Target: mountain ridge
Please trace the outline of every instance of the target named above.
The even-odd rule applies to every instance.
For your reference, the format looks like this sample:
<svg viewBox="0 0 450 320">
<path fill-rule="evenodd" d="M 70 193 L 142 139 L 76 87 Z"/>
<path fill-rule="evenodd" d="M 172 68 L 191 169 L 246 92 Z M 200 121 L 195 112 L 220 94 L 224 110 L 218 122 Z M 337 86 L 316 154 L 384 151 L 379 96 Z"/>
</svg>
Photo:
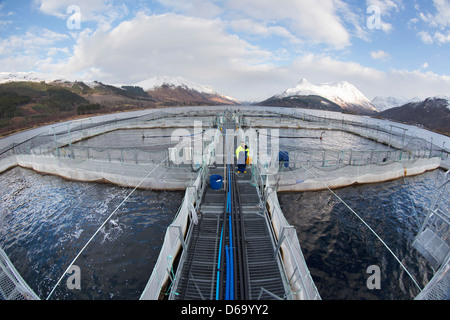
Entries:
<svg viewBox="0 0 450 320">
<path fill-rule="evenodd" d="M 96 81 L 85 82 L 74 80 L 68 80 L 58 77 L 41 76 L 37 73 L 22 73 L 16 74 L 0 72 L 0 134 L 3 134 L 46 123 L 65 120 L 76 117 L 92 114 L 100 114 L 170 106 L 234 105 L 240 104 L 237 100 L 218 93 L 209 87 L 192 84 L 185 80 L 171 81 L 167 78 L 157 86 L 145 90 L 141 87 L 136 85 L 111 85 Z"/>
<path fill-rule="evenodd" d="M 379 112 L 382 112 L 395 107 L 399 107 L 412 102 L 417 102 L 425 100 L 418 97 L 413 98 L 399 97 L 387 96 L 389 97 L 383 96 L 377 96 L 370 102 L 376 107 Z"/>
<path fill-rule="evenodd" d="M 196 84 L 179 77 L 152 77 L 132 85 L 110 85 L 95 81 L 65 80 L 59 77 L 42 76 L 36 73 L 21 73 L 15 74 L 0 72 L 0 134 L 48 122 L 64 120 L 68 118 L 93 114 L 109 113 L 167 106 L 235 105 L 242 104 L 233 98 L 218 93 L 210 87 Z M 450 98 L 446 96 L 430 97 L 426 99 L 415 98 L 411 99 L 379 96 L 370 101 L 354 86 L 347 82 L 343 81 L 314 85 L 303 78 L 296 86 L 261 102 L 250 104 L 252 105 L 275 106 L 323 110 L 371 116 L 420 126 L 450 136 Z M 380 112 L 376 111 L 378 106 Z"/>
<path fill-rule="evenodd" d="M 317 85 L 310 83 L 307 79 L 302 78 L 295 87 L 289 88 L 283 92 L 275 95 L 260 103 L 264 105 L 275 104 L 281 106 L 294 107 L 298 107 L 301 100 L 305 100 L 308 97 L 321 97 L 326 100 L 320 102 L 316 107 L 323 110 L 347 112 L 361 114 L 373 114 L 377 113 L 377 110 L 373 104 L 353 85 L 345 81 L 322 83 Z M 328 109 L 326 103 L 330 102 L 332 103 L 332 107 Z M 297 100 L 296 104 L 290 102 Z M 340 107 L 341 111 L 336 106 L 336 105 Z"/>
<path fill-rule="evenodd" d="M 445 135 L 450 136 L 450 98 L 439 96 L 437 97 L 431 97 L 422 101 L 414 102 L 410 102 L 402 106 L 391 108 L 379 113 L 379 117 L 390 120 L 397 121 L 408 124 L 422 127 Z"/>
</svg>

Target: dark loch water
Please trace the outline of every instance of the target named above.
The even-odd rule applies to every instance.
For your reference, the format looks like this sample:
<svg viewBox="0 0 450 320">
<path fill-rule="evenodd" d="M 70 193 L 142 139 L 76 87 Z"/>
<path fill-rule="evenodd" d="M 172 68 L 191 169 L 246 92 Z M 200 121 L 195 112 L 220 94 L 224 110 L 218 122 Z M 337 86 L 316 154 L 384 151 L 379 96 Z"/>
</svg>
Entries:
<svg viewBox="0 0 450 320">
<path fill-rule="evenodd" d="M 165 148 L 174 145 L 178 142 L 171 141 L 172 134 L 176 129 L 169 129 L 143 129 L 139 130 L 135 129 L 113 131 L 84 140 L 83 140 L 74 144 L 79 146 L 102 147 L 130 147 L 134 146 L 147 147 L 158 147 Z M 188 131 L 192 131 L 192 129 Z"/>
<path fill-rule="evenodd" d="M 346 132 L 336 131 L 310 130 L 304 129 L 279 129 L 279 145 L 281 150 L 312 150 L 323 149 L 332 151 L 353 149 L 354 150 L 384 150 L 388 147 L 375 142 Z M 102 147 L 128 147 L 135 146 L 152 148 L 152 150 L 165 150 L 169 147 L 176 145 L 181 139 L 175 139 L 183 134 L 183 132 L 193 134 L 194 130 L 192 128 L 180 130 L 180 129 L 167 128 L 165 129 L 119 130 L 92 137 L 73 144 L 79 146 Z M 267 130 L 269 144 L 271 137 L 271 131 Z M 192 139 L 197 138 L 192 135 Z M 174 140 L 171 139 L 174 134 Z M 322 136 L 322 140 L 318 139 Z"/>
<path fill-rule="evenodd" d="M 72 182 L 54 176 L 42 175 L 26 169 L 15 168 L 1 175 L 0 186 L 0 245 L 6 252 L 20 274 L 41 299 L 45 299 L 76 255 L 107 218 L 132 190 L 107 184 Z M 150 276 L 162 245 L 166 229 L 173 219 L 184 196 L 184 192 L 162 192 L 143 190 L 136 190 L 120 208 L 75 263 L 81 269 L 81 290 L 56 290 L 50 299 L 138 299 Z M 61 283 L 61 288 L 66 289 L 66 278 Z"/>
<path fill-rule="evenodd" d="M 347 150 L 351 149 L 355 151 L 366 150 L 386 150 L 387 146 L 378 143 L 346 132 L 340 131 L 306 130 L 308 129 L 280 129 L 280 149 L 289 151 L 294 150 L 299 150 L 308 152 L 310 150 L 326 150 L 330 151 Z"/>
<path fill-rule="evenodd" d="M 132 190 L 107 184 L 74 182 L 20 168 L 15 168 L 0 175 L 0 244 L 30 287 L 43 299 L 47 297 L 70 263 L 99 227 Z M 301 245 L 309 268 L 323 299 L 412 299 L 418 294 L 418 289 L 387 250 L 347 208 L 327 190 L 322 192 L 282 193 L 278 196 L 287 220 L 296 227 Z M 81 269 L 81 290 L 67 290 L 65 278 L 50 299 L 138 299 L 150 276 L 162 245 L 166 229 L 173 219 L 184 196 L 184 192 L 159 192 L 137 189 L 122 206 L 75 263 Z M 441 169 L 418 176 L 385 183 L 350 187 L 336 190 L 337 194 L 365 220 L 389 245 L 423 288 L 434 273 L 426 261 L 410 244 L 423 221 L 438 179 L 443 175 Z M 280 130 L 280 147 L 286 149 L 318 149 L 335 150 L 342 149 L 365 150 L 386 148 L 366 139 L 342 132 L 326 132 L 322 141 L 318 139 L 323 131 L 313 130 Z M 144 144 L 150 146 L 161 144 L 161 151 L 169 146 L 172 130 L 125 130 L 113 132 L 82 141 L 80 145 L 117 147 Z M 366 285 L 367 267 L 377 265 L 381 270 L 381 290 L 369 290 Z"/>
<path fill-rule="evenodd" d="M 305 259 L 318 289 L 323 299 L 373 299 L 406 300 L 413 299 L 419 292 L 418 288 L 387 249 L 351 211 L 336 197 L 330 191 L 317 191 L 319 192 L 279 193 L 279 200 L 284 214 L 289 222 L 295 226 Z M 425 217 L 438 181 L 445 174 L 441 169 L 416 176 L 383 183 L 348 187 L 335 190 L 336 194 L 352 208 L 387 244 L 423 289 L 433 275 L 433 271 L 428 263 L 411 244 Z M 381 275 L 381 289 L 368 290 L 366 283 L 371 274 L 367 273 L 367 268 L 372 265 L 379 266 Z"/>
</svg>

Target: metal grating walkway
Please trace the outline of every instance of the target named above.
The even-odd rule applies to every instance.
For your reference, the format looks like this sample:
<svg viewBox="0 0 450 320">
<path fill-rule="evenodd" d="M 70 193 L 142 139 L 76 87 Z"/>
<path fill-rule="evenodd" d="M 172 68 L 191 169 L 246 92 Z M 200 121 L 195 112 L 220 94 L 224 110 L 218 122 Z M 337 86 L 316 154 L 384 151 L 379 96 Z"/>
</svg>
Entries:
<svg viewBox="0 0 450 320">
<path fill-rule="evenodd" d="M 169 299 L 177 300 L 223 300 L 284 299 L 287 291 L 284 282 L 284 270 L 276 253 L 275 237 L 256 187 L 251 185 L 251 168 L 247 167 L 247 172 L 237 174 L 233 161 L 236 148 L 234 136 L 228 135 L 227 130 L 236 127 L 236 119 L 227 113 L 224 125 L 224 154 L 227 158 L 227 165 L 210 169 L 210 175 L 222 175 L 224 183 L 222 189 L 214 190 L 209 185 L 203 196 L 199 211 L 198 223 L 190 226 L 186 242 L 186 248 L 181 255 Z"/>
<path fill-rule="evenodd" d="M 39 300 L 39 298 L 34 292 L 26 283 L 22 278 L 13 265 L 4 251 L 0 247 L 0 300 Z"/>
<path fill-rule="evenodd" d="M 283 280 L 283 270 L 275 254 L 276 245 L 275 245 L 269 223 L 264 213 L 264 209 L 259 206 L 261 202 L 256 188 L 250 184 L 251 171 L 246 174 L 240 174 L 237 179 L 237 183 L 242 203 L 242 220 L 245 233 L 241 240 L 244 244 L 242 258 L 236 257 L 237 263 L 245 265 L 244 276 L 236 276 L 235 293 L 234 299 L 246 299 L 250 300 L 263 299 L 284 299 L 286 291 Z M 203 202 L 201 206 L 198 224 L 193 226 L 187 241 L 187 250 L 182 256 L 175 278 L 174 286 L 169 299 L 180 300 L 216 300 L 217 289 L 218 263 L 220 247 L 220 239 L 224 218 L 226 193 L 224 189 L 214 190 L 208 187 L 205 193 Z M 248 295 L 244 297 L 238 288 L 243 281 Z M 217 168 L 210 174 L 223 174 L 223 168 Z M 228 235 L 223 240 L 228 243 Z"/>
</svg>

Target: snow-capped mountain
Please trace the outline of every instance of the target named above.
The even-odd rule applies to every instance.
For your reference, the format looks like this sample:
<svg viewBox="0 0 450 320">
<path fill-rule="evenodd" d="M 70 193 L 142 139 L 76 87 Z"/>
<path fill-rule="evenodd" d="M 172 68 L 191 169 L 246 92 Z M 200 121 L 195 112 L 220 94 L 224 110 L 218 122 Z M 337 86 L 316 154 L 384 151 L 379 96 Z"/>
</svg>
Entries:
<svg viewBox="0 0 450 320">
<path fill-rule="evenodd" d="M 204 86 L 190 82 L 181 77 L 155 76 L 157 77 L 151 77 L 134 85 L 142 87 L 146 91 L 154 89 L 166 85 L 166 86 L 181 87 L 194 90 L 198 92 L 212 94 L 217 93 L 213 89 L 207 86 Z"/>
<path fill-rule="evenodd" d="M 38 82 L 44 81 L 46 82 L 50 82 L 54 81 L 58 79 L 63 79 L 63 77 L 61 77 L 53 75 L 48 75 L 40 73 L 34 72 L 18 72 L 14 73 L 6 72 L 0 72 L 0 83 L 15 82 L 21 81 Z"/>
<path fill-rule="evenodd" d="M 153 92 L 163 87 L 167 87 L 173 89 L 181 88 L 181 89 L 189 91 L 193 91 L 201 94 L 205 94 L 211 96 L 216 96 L 236 103 L 240 103 L 237 100 L 231 97 L 220 94 L 213 89 L 211 87 L 190 82 L 185 79 L 181 77 L 156 76 L 137 83 L 134 85 L 141 87 L 146 91 Z"/>
<path fill-rule="evenodd" d="M 0 72 L 0 83 L 19 82 L 42 82 L 58 84 L 66 83 L 68 84 L 72 84 L 76 82 L 82 82 L 92 88 L 93 88 L 99 85 L 99 83 L 95 81 L 88 82 L 83 80 L 72 78 L 68 76 L 49 74 L 40 73 L 36 72 L 17 72 L 13 73 L 7 72 Z"/>
<path fill-rule="evenodd" d="M 354 86 L 346 81 L 342 81 L 330 83 L 324 83 L 316 85 L 311 83 L 307 79 L 302 79 L 295 87 L 288 89 L 281 94 L 274 96 L 276 98 L 284 99 L 283 98 L 299 96 L 320 96 L 325 98 L 340 106 L 344 110 L 361 113 L 374 113 L 378 111 L 373 104 Z"/>
<path fill-rule="evenodd" d="M 219 93 L 207 86 L 190 82 L 181 77 L 175 77 L 159 76 L 150 78 L 133 85 L 141 88 L 149 94 L 154 100 L 162 103 L 167 100 L 172 104 L 185 103 L 189 105 L 213 103 L 211 104 L 241 104 L 236 99 Z M 93 89 L 108 86 L 116 93 L 123 94 L 129 94 L 130 85 L 115 84 L 109 85 L 96 81 L 88 81 L 77 79 L 70 79 L 66 76 L 52 75 L 34 72 L 18 72 L 14 73 L 6 72 L 0 72 L 0 83 L 19 82 L 43 82 L 60 86 L 70 87 L 77 83 L 82 83 Z M 118 90 L 113 89 L 114 87 Z"/>
<path fill-rule="evenodd" d="M 410 102 L 404 105 L 388 109 L 378 114 L 381 117 L 387 119 L 420 126 L 432 130 L 442 133 L 446 135 L 450 135 L 450 98 L 445 96 L 438 97 L 433 97 L 414 102 Z"/>
<path fill-rule="evenodd" d="M 382 112 L 389 109 L 402 106 L 409 103 L 422 101 L 422 99 L 418 98 L 409 99 L 404 97 L 385 97 L 377 96 L 372 100 L 372 104 L 376 107 L 379 112 Z"/>
</svg>

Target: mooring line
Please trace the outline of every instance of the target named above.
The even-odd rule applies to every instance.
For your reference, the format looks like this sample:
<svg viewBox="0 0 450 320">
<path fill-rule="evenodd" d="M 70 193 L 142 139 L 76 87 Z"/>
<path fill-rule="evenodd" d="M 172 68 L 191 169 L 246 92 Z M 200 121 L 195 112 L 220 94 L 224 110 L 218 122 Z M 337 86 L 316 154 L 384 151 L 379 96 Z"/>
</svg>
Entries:
<svg viewBox="0 0 450 320">
<path fill-rule="evenodd" d="M 340 201 L 357 217 L 358 217 L 363 224 L 374 234 L 387 249 L 391 254 L 398 262 L 400 265 L 412 280 L 416 286 L 421 292 L 423 290 L 422 289 L 418 284 L 414 278 L 399 259 L 389 247 L 383 240 L 357 213 L 344 201 L 332 190 L 322 181 L 310 171 L 306 168 L 303 168 L 310 173 L 321 183 Z"/>
<path fill-rule="evenodd" d="M 69 270 L 78 258 L 91 242 L 100 231 L 105 225 L 112 217 L 117 211 L 127 200 L 153 172 L 163 164 L 168 158 L 167 156 L 163 161 L 147 174 L 139 183 L 123 200 L 115 209 L 103 223 L 91 237 L 79 252 L 69 265 L 52 290 L 48 296 L 47 296 L 46 300 L 49 300 L 50 297 L 53 293 L 56 288 L 60 283 L 64 277 L 65 277 Z"/>
</svg>

